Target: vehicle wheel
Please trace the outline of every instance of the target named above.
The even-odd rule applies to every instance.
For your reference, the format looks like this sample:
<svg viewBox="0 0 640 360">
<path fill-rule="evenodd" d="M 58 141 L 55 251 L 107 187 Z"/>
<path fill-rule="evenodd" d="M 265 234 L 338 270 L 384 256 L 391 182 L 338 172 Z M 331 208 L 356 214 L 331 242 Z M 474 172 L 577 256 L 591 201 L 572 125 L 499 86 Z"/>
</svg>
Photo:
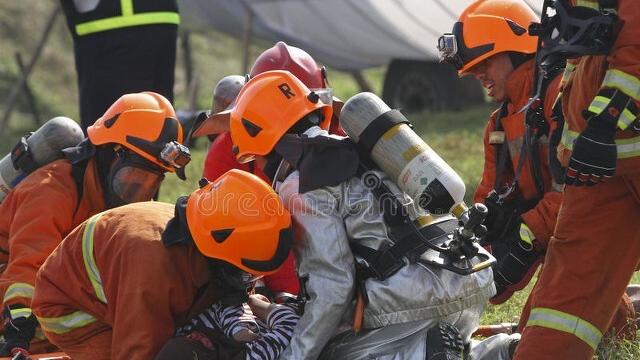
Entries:
<svg viewBox="0 0 640 360">
<path fill-rule="evenodd" d="M 388 66 L 383 89 L 383 98 L 391 107 L 401 109 L 407 112 L 415 112 L 427 110 L 435 111 L 452 110 L 459 110 L 467 106 L 484 102 L 484 95 L 480 85 L 475 79 L 468 77 L 459 79 L 455 70 L 450 65 L 424 61 L 402 60 L 394 60 Z"/>
</svg>

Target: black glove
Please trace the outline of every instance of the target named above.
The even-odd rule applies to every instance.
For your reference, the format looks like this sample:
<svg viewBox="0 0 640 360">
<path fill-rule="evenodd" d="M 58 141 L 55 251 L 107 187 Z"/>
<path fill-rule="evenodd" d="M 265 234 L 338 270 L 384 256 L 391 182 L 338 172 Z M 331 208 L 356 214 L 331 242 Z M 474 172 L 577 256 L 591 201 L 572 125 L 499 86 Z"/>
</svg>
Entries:
<svg viewBox="0 0 640 360">
<path fill-rule="evenodd" d="M 17 349 L 28 350 L 32 339 L 34 338 L 38 323 L 36 317 L 31 313 L 31 309 L 21 304 L 6 306 L 3 312 L 4 322 L 4 343 L 1 344 L 0 351 L 0 356 L 8 356 L 13 355 L 12 350 Z"/>
<path fill-rule="evenodd" d="M 577 186 L 593 186 L 612 177 L 615 172 L 617 157 L 617 149 L 615 141 L 615 134 L 618 127 L 625 129 L 636 119 L 638 111 L 634 100 L 624 93 L 616 89 L 606 88 L 600 91 L 587 110 L 582 114 L 588 123 L 584 131 L 579 135 L 574 144 L 571 158 L 566 173 L 566 184 Z"/>
<path fill-rule="evenodd" d="M 484 223 L 487 229 L 486 235 L 482 237 L 481 245 L 484 246 L 498 241 L 506 236 L 506 233 L 521 222 L 520 215 L 534 207 L 536 203 L 535 201 L 524 201 L 519 198 L 509 199 L 502 202 L 497 202 L 497 193 L 493 192 L 485 199 L 484 203 L 488 209 L 488 213 Z"/>
<path fill-rule="evenodd" d="M 491 253 L 496 258 L 497 262 L 493 270 L 497 294 L 489 300 L 493 304 L 500 304 L 510 298 L 514 291 L 518 291 L 525 287 L 529 282 L 542 260 L 544 254 L 543 250 L 537 247 L 533 235 L 525 224 L 523 230 L 523 223 L 521 218 L 517 216 L 517 220 L 505 234 L 502 238 L 491 244 Z"/>
<path fill-rule="evenodd" d="M 593 116 L 589 121 L 585 130 L 579 135 L 574 144 L 572 153 L 566 173 L 565 183 L 568 185 L 583 186 L 581 185 L 593 186 L 612 177 L 615 172 L 617 157 L 617 148 L 614 139 L 616 129 L 609 124 L 605 123 Z"/>
</svg>

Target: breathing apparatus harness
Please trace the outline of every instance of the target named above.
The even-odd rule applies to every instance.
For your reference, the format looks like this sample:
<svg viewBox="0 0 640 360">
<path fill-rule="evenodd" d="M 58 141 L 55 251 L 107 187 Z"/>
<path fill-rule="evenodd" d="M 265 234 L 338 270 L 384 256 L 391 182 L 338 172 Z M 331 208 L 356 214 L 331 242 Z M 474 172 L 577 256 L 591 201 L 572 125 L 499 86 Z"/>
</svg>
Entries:
<svg viewBox="0 0 640 360">
<path fill-rule="evenodd" d="M 407 208 L 381 179 L 365 165 L 361 164 L 359 173 L 369 182 L 374 185 L 370 187 L 384 214 L 385 223 L 391 228 L 393 240 L 392 245 L 375 250 L 357 243 L 352 243 L 351 247 L 354 253 L 363 260 L 359 265 L 360 276 L 364 279 L 373 277 L 383 281 L 394 274 L 408 262 L 434 266 L 448 270 L 461 275 L 468 275 L 488 267 L 492 258 L 480 252 L 476 242 L 487 231 L 482 223 L 488 211 L 482 204 L 477 204 L 469 210 L 468 220 L 461 226 L 456 218 L 420 228 L 410 217 Z M 474 265 L 468 261 L 477 256 L 483 261 Z M 433 251 L 435 256 L 422 257 L 426 251 Z"/>
<path fill-rule="evenodd" d="M 600 10 L 583 7 L 570 7 L 567 0 L 545 0 L 543 4 L 541 22 L 531 24 L 528 29 L 530 36 L 539 36 L 535 60 L 533 96 L 519 112 L 525 112 L 525 133 L 518 163 L 514 171 L 514 178 L 508 185 L 502 184 L 502 175 L 507 162 L 508 150 L 504 144 L 495 144 L 496 152 L 496 173 L 494 187 L 485 201 L 491 213 L 499 213 L 502 218 L 499 222 L 505 224 L 501 229 L 506 229 L 514 219 L 534 206 L 544 196 L 544 185 L 542 178 L 539 146 L 540 138 L 549 132 L 549 126 L 544 113 L 545 98 L 548 86 L 558 74 L 565 70 L 566 59 L 587 55 L 607 54 L 613 43 L 613 25 L 618 17 L 610 9 L 616 7 L 616 1 L 599 0 Z M 556 123 L 556 128 L 549 136 L 549 163 L 553 180 L 560 185 L 564 183 L 564 171 L 556 156 L 556 148 L 560 141 L 564 122 L 560 98 L 554 104 L 551 116 Z M 530 158 L 531 171 L 538 194 L 537 198 L 527 202 L 517 199 L 512 203 L 507 199 L 516 191 L 526 157 Z M 501 118 L 507 115 L 507 102 L 501 106 L 496 119 L 496 131 L 502 131 Z M 503 231 L 496 231 L 500 233 L 490 237 L 499 237 Z"/>
<path fill-rule="evenodd" d="M 549 131 L 549 126 L 544 115 L 544 106 L 547 87 L 557 74 L 563 71 L 567 60 L 573 58 L 586 55 L 603 55 L 608 54 L 615 40 L 614 27 L 618 19 L 615 11 L 617 0 L 598 0 L 598 9 L 581 6 L 571 7 L 567 0 L 545 0 L 543 4 L 541 23 L 531 24 L 528 30 L 531 36 L 538 36 L 538 41 L 535 61 L 536 65 L 534 74 L 535 84 L 534 94 L 524 109 L 527 128 L 532 130 L 533 134 L 525 137 L 530 143 L 531 154 L 537 154 L 538 139 Z M 551 117 L 557 124 L 555 131 L 550 135 L 550 143 L 549 162 L 553 178 L 557 184 L 564 184 L 564 170 L 557 159 L 556 147 L 560 141 L 561 133 L 564 126 L 564 119 L 562 111 L 560 97 L 553 106 Z M 545 192 L 542 183 L 539 162 L 532 158 L 532 172 L 536 178 L 536 184 L 540 197 Z M 555 11 L 555 15 L 550 16 L 550 9 Z"/>
<path fill-rule="evenodd" d="M 323 186 L 332 186 L 347 180 L 353 176 L 360 176 L 374 194 L 384 214 L 385 224 L 395 231 L 393 245 L 386 248 L 375 250 L 355 243 L 351 244 L 353 252 L 362 258 L 365 265 L 361 274 L 364 278 L 373 277 L 383 280 L 391 276 L 406 264 L 405 259 L 435 266 L 463 275 L 468 275 L 483 269 L 491 265 L 493 258 L 480 252 L 476 242 L 487 230 L 482 224 L 486 215 L 486 207 L 477 203 L 459 225 L 457 218 L 420 228 L 410 217 L 407 205 L 402 203 L 383 181 L 373 172 L 374 166 L 366 153 L 374 146 L 367 140 L 368 136 L 375 138 L 384 133 L 394 126 L 408 121 L 401 113 L 392 110 L 381 115 L 373 121 L 367 136 L 361 137 L 359 144 L 354 144 L 349 138 L 340 140 L 322 137 L 305 138 L 304 136 L 289 134 L 275 148 L 284 158 L 274 175 L 274 185 L 284 180 L 294 167 L 300 171 L 300 191 L 304 192 L 313 190 Z M 331 154 L 333 168 L 344 171 L 332 171 L 318 170 L 318 166 L 304 166 L 308 164 L 326 163 L 328 159 L 320 159 L 327 154 Z M 421 255 L 430 249 L 436 253 L 427 259 Z M 468 261 L 477 256 L 482 260 L 474 266 Z M 307 146 L 285 146 L 299 141 Z M 310 148 L 325 149 L 320 153 L 313 152 Z M 292 141 L 291 137 L 296 137 L 297 141 Z M 450 237 L 444 236 L 453 233 Z"/>
</svg>

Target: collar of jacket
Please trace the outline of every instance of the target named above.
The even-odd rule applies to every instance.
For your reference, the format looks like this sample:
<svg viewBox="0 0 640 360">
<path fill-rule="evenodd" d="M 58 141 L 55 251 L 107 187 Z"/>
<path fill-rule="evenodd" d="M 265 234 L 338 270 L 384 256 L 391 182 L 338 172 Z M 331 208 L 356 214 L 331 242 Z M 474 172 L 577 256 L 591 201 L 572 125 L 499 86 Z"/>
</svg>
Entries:
<svg viewBox="0 0 640 360">
<path fill-rule="evenodd" d="M 186 245 L 193 244 L 193 239 L 188 228 L 186 213 L 186 209 L 188 200 L 188 196 L 182 196 L 177 199 L 175 206 L 174 216 L 167 224 L 162 234 L 162 241 L 165 246 L 180 245 Z"/>
<path fill-rule="evenodd" d="M 535 64 L 534 58 L 525 62 L 512 71 L 512 72 L 508 77 L 506 83 L 506 94 L 510 105 L 514 109 L 509 109 L 509 113 L 517 111 L 525 105 L 529 100 L 533 93 L 533 76 Z"/>
<path fill-rule="evenodd" d="M 327 131 L 315 126 L 305 131 L 302 135 L 286 134 L 275 147 L 275 151 L 279 154 L 294 168 L 299 172 L 299 192 L 303 193 L 327 186 L 335 186 L 356 175 L 359 163 L 359 156 L 355 144 L 348 138 L 329 135 Z"/>
<path fill-rule="evenodd" d="M 98 175 L 97 167 L 95 158 L 88 159 L 88 161 L 83 180 L 83 191 L 81 199 L 79 199 L 78 210 L 76 213 L 80 216 L 86 216 L 82 213 L 87 212 L 86 218 L 103 211 L 106 209 L 101 182 Z"/>
</svg>

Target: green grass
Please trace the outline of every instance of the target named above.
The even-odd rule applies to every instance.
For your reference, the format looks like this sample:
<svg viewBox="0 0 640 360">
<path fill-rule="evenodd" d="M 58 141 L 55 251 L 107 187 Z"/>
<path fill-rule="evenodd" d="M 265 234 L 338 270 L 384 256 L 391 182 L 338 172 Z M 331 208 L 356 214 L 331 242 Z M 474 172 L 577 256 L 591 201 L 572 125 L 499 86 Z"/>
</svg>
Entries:
<svg viewBox="0 0 640 360">
<path fill-rule="evenodd" d="M 415 126 L 416 132 L 458 172 L 466 184 L 468 202 L 481 176 L 483 164 L 482 134 L 489 114 L 495 106 L 488 104 L 461 112 L 411 114 L 410 119 Z M 29 81 L 43 119 L 61 115 L 78 118 L 76 81 L 71 40 L 62 17 L 60 17 L 52 32 L 50 40 Z M 4 111 L 4 102 L 19 72 L 13 56 L 14 52 L 20 51 L 26 62 L 33 53 L 46 19 L 55 3 L 33 0 L 0 2 L 0 116 Z M 242 74 L 241 63 L 241 43 L 222 34 L 211 32 L 204 34 L 194 34 L 191 38 L 195 68 L 199 83 L 199 92 L 197 98 L 197 108 L 204 109 L 210 107 L 212 90 L 218 79 L 230 74 Z M 200 141 L 192 151 L 192 161 L 187 170 L 187 181 L 181 181 L 174 175 L 168 174 L 160 192 L 160 201 L 173 202 L 178 196 L 187 194 L 194 190 L 201 175 L 206 148 L 205 141 Z M 10 149 L 21 135 L 35 128 L 25 98 L 21 96 L 8 128 L 0 134 L 0 157 Z M 532 287 L 533 281 L 526 289 L 515 294 L 510 300 L 499 306 L 489 305 L 482 319 L 483 325 L 517 321 L 524 303 Z M 336 95 L 345 100 L 360 90 L 349 74 L 329 69 L 330 83 Z M 179 42 L 177 59 L 175 91 L 177 108 L 186 108 L 187 94 L 182 49 Z M 611 353 L 599 359 L 640 359 L 640 348 L 637 341 L 608 348 Z M 385 68 L 365 70 L 364 75 L 376 93 L 380 94 Z M 260 52 L 272 44 L 258 44 L 251 47 L 251 57 L 255 58 Z M 640 283 L 640 277 L 636 274 L 631 282 Z M 29 19 L 43 20 L 35 22 Z"/>
</svg>

